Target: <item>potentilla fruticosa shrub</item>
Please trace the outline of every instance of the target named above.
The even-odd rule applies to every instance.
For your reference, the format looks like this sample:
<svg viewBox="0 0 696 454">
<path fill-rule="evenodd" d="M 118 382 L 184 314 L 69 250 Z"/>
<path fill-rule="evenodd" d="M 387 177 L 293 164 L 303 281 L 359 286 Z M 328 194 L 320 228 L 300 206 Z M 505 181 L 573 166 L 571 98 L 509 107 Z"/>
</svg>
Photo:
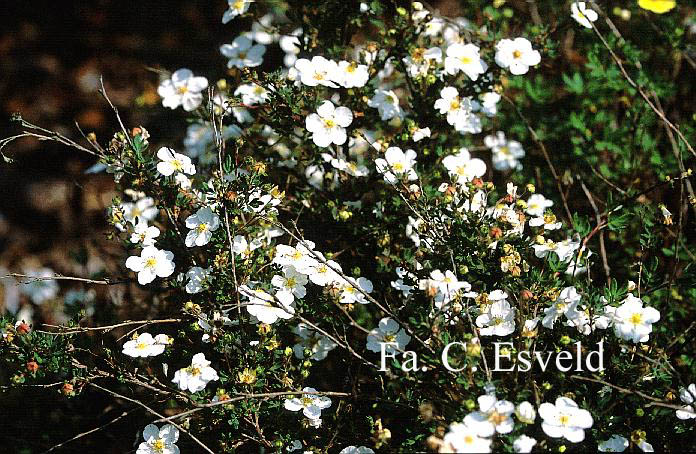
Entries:
<svg viewBox="0 0 696 454">
<path fill-rule="evenodd" d="M 4 387 L 43 386 L 75 400 L 89 387 L 131 407 L 142 407 L 137 453 L 220 452 L 480 452 L 680 450 L 695 443 L 694 274 L 693 112 L 696 18 L 693 6 L 666 0 L 611 2 L 460 2 L 461 17 L 445 17 L 420 2 L 275 2 L 231 0 L 223 17 L 232 38 L 210 54 L 221 63 L 218 77 L 182 67 L 162 76 L 158 91 L 164 108 L 180 110 L 183 144 L 159 143 L 156 131 L 125 125 L 106 144 L 88 133 L 80 143 L 17 118 L 26 135 L 57 141 L 98 157 L 97 168 L 112 174 L 122 193 L 108 213 L 113 239 L 123 245 L 121 276 L 83 276 L 83 286 L 130 285 L 141 289 L 142 300 L 126 304 L 152 306 L 148 320 L 118 320 L 95 327 L 82 312 L 65 325 L 48 327 L 9 314 L 3 317 L 0 356 L 12 379 Z M 48 269 L 13 277 L 36 305 L 59 294 L 63 283 Z"/>
</svg>

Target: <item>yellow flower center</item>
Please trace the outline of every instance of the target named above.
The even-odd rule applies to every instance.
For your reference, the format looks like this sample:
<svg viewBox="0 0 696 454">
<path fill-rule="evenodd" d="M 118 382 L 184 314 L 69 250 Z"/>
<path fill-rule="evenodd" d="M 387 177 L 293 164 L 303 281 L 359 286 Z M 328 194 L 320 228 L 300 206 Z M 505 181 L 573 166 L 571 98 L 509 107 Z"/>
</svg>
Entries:
<svg viewBox="0 0 696 454">
<path fill-rule="evenodd" d="M 150 268 L 156 267 L 157 261 L 155 258 L 151 257 L 147 259 L 145 263 L 145 267 Z"/>
<path fill-rule="evenodd" d="M 508 416 L 504 414 L 501 414 L 496 411 L 494 411 L 489 415 L 488 419 L 492 424 L 498 425 L 502 423 L 507 420 Z"/>
<path fill-rule="evenodd" d="M 320 81 L 324 79 L 324 74 L 317 72 L 315 72 L 314 76 L 315 80 L 319 80 Z"/>
<path fill-rule="evenodd" d="M 522 56 L 522 52 L 518 50 L 516 50 L 512 52 L 513 58 L 518 59 Z"/>
<path fill-rule="evenodd" d="M 385 334 L 383 338 L 384 342 L 394 342 L 396 339 L 396 335 L 392 333 L 388 334 Z"/>
<path fill-rule="evenodd" d="M 462 64 L 468 64 L 472 63 L 473 60 L 470 57 L 464 56 L 458 58 Z"/>
<path fill-rule="evenodd" d="M 629 320 L 631 324 L 637 325 L 641 323 L 642 321 L 642 315 L 639 313 L 635 313 L 633 314 L 632 314 Z"/>
<path fill-rule="evenodd" d="M 559 423 L 564 426 L 566 426 L 570 421 L 570 417 L 566 415 L 560 415 L 559 418 Z"/>
<path fill-rule="evenodd" d="M 336 124 L 334 120 L 330 119 L 325 119 L 324 122 L 326 127 L 329 128 L 333 128 Z"/>
<path fill-rule="evenodd" d="M 295 260 L 298 260 L 302 258 L 302 253 L 298 251 L 295 251 L 292 255 L 291 257 Z"/>
<path fill-rule="evenodd" d="M 356 62 L 352 62 L 351 64 L 346 67 L 346 72 L 351 73 L 355 72 L 358 66 Z"/>
<path fill-rule="evenodd" d="M 404 166 L 402 163 L 398 162 L 397 162 L 392 165 L 392 166 L 395 171 L 400 172 L 404 170 Z"/>
<path fill-rule="evenodd" d="M 188 87 L 186 86 L 182 86 L 177 89 L 177 92 L 182 95 L 188 92 Z"/>
<path fill-rule="evenodd" d="M 460 104 L 459 99 L 454 99 L 450 104 L 450 110 L 456 110 L 460 108 Z"/>
<path fill-rule="evenodd" d="M 465 435 L 463 439 L 465 444 L 473 444 L 474 440 L 473 436 L 469 435 Z"/>
<path fill-rule="evenodd" d="M 138 343 L 136 346 L 137 349 L 139 350 L 143 350 L 147 348 L 148 344 L 144 343 Z"/>
<path fill-rule="evenodd" d="M 310 397 L 303 397 L 301 400 L 303 405 L 306 407 L 312 405 L 313 403 L 313 399 Z"/>
<path fill-rule="evenodd" d="M 178 171 L 182 171 L 183 168 L 183 164 L 179 159 L 175 159 L 171 161 L 171 165 L 175 168 L 174 169 Z"/>
<path fill-rule="evenodd" d="M 263 94 L 265 90 L 264 88 L 260 86 L 256 86 L 256 88 L 254 90 L 254 94 L 259 95 Z"/>
<path fill-rule="evenodd" d="M 239 53 L 238 56 L 239 59 L 245 59 L 247 57 L 247 53 L 244 51 L 243 51 Z"/>
<path fill-rule="evenodd" d="M 201 374 L 201 369 L 198 367 L 194 367 L 192 365 L 189 369 L 190 374 L 193 376 L 197 376 Z"/>
<path fill-rule="evenodd" d="M 161 439 L 157 439 L 152 445 L 152 447 L 155 451 L 160 453 L 164 452 L 165 446 L 165 442 Z"/>
<path fill-rule="evenodd" d="M 200 233 L 201 233 L 205 232 L 208 228 L 208 227 L 205 223 L 201 223 L 197 226 L 196 230 Z"/>
<path fill-rule="evenodd" d="M 244 5 L 244 1 L 242 0 L 238 0 L 233 4 L 233 8 L 237 10 L 242 10 Z"/>
<path fill-rule="evenodd" d="M 293 277 L 286 279 L 286 286 L 289 287 L 295 287 L 296 283 L 296 281 L 294 277 Z"/>
</svg>

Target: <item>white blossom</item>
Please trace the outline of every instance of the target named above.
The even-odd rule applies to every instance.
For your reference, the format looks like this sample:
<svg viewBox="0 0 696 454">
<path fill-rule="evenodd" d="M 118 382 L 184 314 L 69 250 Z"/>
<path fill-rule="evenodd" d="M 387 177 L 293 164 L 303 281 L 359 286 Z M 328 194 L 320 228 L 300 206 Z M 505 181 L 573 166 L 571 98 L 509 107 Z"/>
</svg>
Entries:
<svg viewBox="0 0 696 454">
<path fill-rule="evenodd" d="M 222 23 L 226 24 L 236 17 L 247 12 L 251 3 L 256 0 L 228 0 L 228 9 L 224 13 L 222 19 Z"/>
<path fill-rule="evenodd" d="M 186 227 L 190 229 L 186 237 L 185 241 L 186 247 L 202 246 L 206 245 L 212 237 L 213 232 L 217 230 L 220 226 L 220 218 L 207 206 L 199 209 L 196 213 L 191 215 L 186 218 L 185 223 Z"/>
<path fill-rule="evenodd" d="M 372 97 L 368 102 L 369 107 L 378 109 L 378 113 L 383 121 L 390 120 L 393 118 L 403 118 L 403 111 L 399 104 L 399 100 L 396 94 L 391 90 L 377 89 Z"/>
<path fill-rule="evenodd" d="M 676 414 L 677 418 L 684 420 L 688 419 L 692 419 L 696 418 L 696 406 L 692 404 L 696 401 L 696 384 L 692 383 L 686 388 L 680 388 L 679 392 L 679 396 L 681 400 L 685 405 L 682 409 L 676 410 Z"/>
<path fill-rule="evenodd" d="M 185 289 L 186 293 L 191 294 L 195 294 L 201 292 L 203 289 L 203 284 L 211 273 L 211 268 L 203 268 L 198 266 L 194 266 L 189 269 L 186 273 L 186 282 Z"/>
<path fill-rule="evenodd" d="M 309 60 L 304 58 L 296 60 L 294 68 L 299 72 L 300 81 L 305 85 L 310 86 L 322 85 L 333 88 L 338 88 L 336 81 L 342 79 L 338 71 L 338 66 L 336 62 L 327 59 L 321 56 L 316 56 Z"/>
<path fill-rule="evenodd" d="M 130 242 L 134 244 L 141 244 L 144 246 L 153 246 L 155 243 L 155 239 L 160 235 L 160 231 L 157 227 L 153 226 L 148 226 L 147 221 L 141 220 L 134 226 L 134 231 L 131 235 Z"/>
<path fill-rule="evenodd" d="M 206 360 L 204 353 L 198 353 L 192 357 L 191 365 L 175 372 L 173 383 L 177 384 L 181 390 L 187 390 L 193 393 L 203 390 L 210 381 L 215 381 L 219 379 L 217 372 L 210 366 L 210 361 Z"/>
<path fill-rule="evenodd" d="M 564 438 L 573 443 L 578 443 L 583 441 L 585 437 L 584 429 L 589 429 L 593 424 L 593 419 L 589 411 L 580 408 L 573 400 L 566 397 L 558 397 L 554 404 L 546 402 L 539 407 L 539 416 L 543 419 L 542 426 L 543 431 L 549 436 L 553 438 Z"/>
<path fill-rule="evenodd" d="M 175 266 L 173 261 L 174 257 L 173 252 L 166 250 L 160 250 L 153 246 L 146 246 L 141 252 L 140 256 L 131 256 L 127 259 L 125 264 L 128 269 L 138 273 L 138 281 L 141 285 L 145 285 L 151 282 L 157 277 L 168 277 L 173 273 Z"/>
<path fill-rule="evenodd" d="M 613 321 L 616 336 L 634 343 L 647 342 L 652 331 L 652 324 L 660 320 L 660 311 L 648 306 L 643 307 L 643 301 L 629 293 L 620 306 L 616 308 Z"/>
<path fill-rule="evenodd" d="M 395 349 L 402 350 L 410 342 L 411 338 L 397 322 L 389 317 L 384 317 L 379 322 L 377 328 L 371 330 L 367 337 L 367 349 L 377 353 L 381 352 L 383 342 L 385 352 L 394 352 Z"/>
<path fill-rule="evenodd" d="M 457 184 L 463 185 L 471 181 L 475 178 L 482 177 L 486 172 L 486 166 L 485 162 L 477 158 L 472 158 L 469 152 L 466 148 L 460 148 L 456 155 L 449 155 L 444 158 L 442 163 L 448 171 L 449 174 L 457 177 Z"/>
<path fill-rule="evenodd" d="M 174 444 L 178 441 L 179 435 L 179 430 L 174 426 L 170 424 L 166 424 L 160 428 L 153 424 L 148 424 L 143 430 L 142 436 L 145 441 L 139 444 L 136 454 L 179 454 L 179 448 Z"/>
<path fill-rule="evenodd" d="M 219 48 L 222 55 L 228 58 L 228 68 L 236 68 L 255 67 L 260 66 L 263 62 L 263 57 L 266 51 L 266 47 L 262 44 L 253 44 L 253 41 L 244 35 L 240 35 L 230 44 L 224 44 Z"/>
<path fill-rule="evenodd" d="M 573 2 L 571 5 L 571 17 L 584 27 L 590 29 L 592 28 L 592 22 L 595 22 L 598 18 L 597 12 L 592 9 L 587 7 L 585 2 Z"/>
<path fill-rule="evenodd" d="M 540 53 L 532 48 L 531 42 L 525 38 L 520 37 L 513 40 L 509 39 L 501 39 L 496 45 L 496 49 L 495 60 L 498 65 L 503 68 L 507 68 L 514 75 L 519 75 L 527 73 L 530 67 L 538 65 L 541 60 Z"/>
<path fill-rule="evenodd" d="M 300 341 L 293 346 L 294 355 L 299 359 L 305 359 L 304 351 L 308 349 L 311 353 L 310 359 L 316 361 L 320 361 L 326 358 L 330 351 L 337 347 L 337 344 L 333 342 L 330 338 L 314 330 L 305 324 L 300 322 L 293 330 L 293 333 L 300 337 Z"/>
<path fill-rule="evenodd" d="M 284 408 L 291 411 L 302 411 L 304 415 L 311 420 L 319 419 L 321 415 L 321 411 L 331 406 L 331 399 L 328 397 L 315 394 L 302 394 L 301 397 L 294 397 L 286 399 L 284 403 Z M 305 393 L 317 393 L 316 389 L 310 387 L 306 387 L 301 390 Z"/>
<path fill-rule="evenodd" d="M 147 333 L 141 333 L 140 335 L 124 343 L 122 353 L 128 356 L 135 357 L 143 357 L 156 356 L 164 352 L 166 346 L 170 344 L 173 340 L 169 336 L 162 334 L 158 335 L 153 338 L 151 334 Z"/>
<path fill-rule="evenodd" d="M 511 432 L 514 427 L 514 422 L 512 416 L 515 408 L 512 402 L 505 400 L 498 400 L 495 395 L 487 394 L 478 397 L 479 410 L 468 414 L 464 419 L 464 424 L 476 431 L 480 437 L 488 437 L 492 436 L 496 433 L 505 434 Z"/>
<path fill-rule="evenodd" d="M 525 156 L 524 150 L 519 142 L 512 140 L 506 140 L 505 135 L 502 131 L 498 131 L 495 136 L 489 135 L 484 138 L 484 144 L 492 150 L 492 162 L 495 169 L 500 171 L 521 169 L 522 165 L 519 160 Z"/>
<path fill-rule="evenodd" d="M 445 72 L 452 75 L 462 71 L 472 80 L 477 80 L 479 75 L 484 73 L 488 68 L 486 63 L 481 59 L 479 54 L 480 50 L 478 46 L 471 44 L 454 43 L 447 47 L 445 62 Z"/>
<path fill-rule="evenodd" d="M 320 104 L 316 112 L 309 115 L 306 119 L 306 127 L 308 131 L 313 133 L 312 139 L 315 144 L 320 147 L 327 147 L 332 144 L 341 145 L 347 141 L 346 128 L 353 122 L 353 114 L 349 108 L 341 106 L 336 108 L 332 102 L 327 100 Z"/>
<path fill-rule="evenodd" d="M 164 176 L 170 176 L 176 172 L 178 172 L 190 175 L 195 174 L 196 170 L 189 157 L 183 154 L 175 152 L 173 149 L 166 147 L 162 147 L 157 151 L 157 156 L 160 161 L 157 165 L 157 171 Z"/>
<path fill-rule="evenodd" d="M 398 147 L 389 147 L 385 153 L 384 158 L 379 158 L 375 160 L 377 171 L 383 174 L 385 181 L 394 184 L 400 179 L 404 177 L 409 181 L 417 180 L 418 176 L 414 168 L 416 161 L 416 152 L 410 149 L 404 152 Z"/>
<path fill-rule="evenodd" d="M 172 109 L 182 106 L 185 111 L 189 112 L 194 110 L 200 106 L 203 100 L 203 96 L 201 92 L 208 87 L 208 81 L 205 77 L 195 76 L 189 69 L 183 68 L 176 71 L 172 74 L 170 79 L 165 80 L 158 86 L 158 94 L 163 98 L 162 102 L 163 106 Z"/>
<path fill-rule="evenodd" d="M 609 439 L 599 443 L 598 446 L 598 451 L 603 452 L 624 452 L 629 445 L 629 441 L 625 437 L 615 434 L 609 438 Z"/>
<path fill-rule="evenodd" d="M 462 453 L 487 453 L 491 452 L 491 440 L 480 436 L 477 430 L 461 423 L 454 423 L 449 426 L 449 430 L 445 435 L 443 439 L 443 445 L 439 451 L 443 453 L 453 452 Z"/>
</svg>

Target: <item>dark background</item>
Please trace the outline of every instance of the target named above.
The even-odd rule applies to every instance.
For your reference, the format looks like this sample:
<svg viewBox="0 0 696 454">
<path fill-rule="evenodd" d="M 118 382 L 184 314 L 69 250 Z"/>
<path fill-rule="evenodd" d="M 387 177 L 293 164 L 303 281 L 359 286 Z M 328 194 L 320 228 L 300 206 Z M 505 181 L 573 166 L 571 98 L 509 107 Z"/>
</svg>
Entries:
<svg viewBox="0 0 696 454">
<path fill-rule="evenodd" d="M 26 120 L 77 140 L 81 137 L 74 124 L 76 120 L 85 132 L 94 132 L 103 145 L 119 127 L 109 107 L 97 92 L 99 76 L 103 75 L 106 90 L 128 126 L 145 125 L 153 134 L 153 140 L 180 148 L 186 125 L 181 109 L 174 111 L 162 108 L 156 90 L 160 76 L 150 68 L 172 71 L 185 66 L 213 82 L 224 73 L 226 60 L 217 52 L 220 44 L 233 41 L 244 22 L 225 25 L 220 20 L 227 4 L 221 0 L 73 1 L 0 1 L 0 138 L 18 133 L 17 125 L 10 123 L 10 115 L 19 111 Z M 3 150 L 16 161 L 11 166 L 0 162 L 0 274 L 8 271 L 19 272 L 28 267 L 47 266 L 62 274 L 84 276 L 102 267 L 118 275 L 117 246 L 106 239 L 105 209 L 115 194 L 111 175 L 84 175 L 95 158 L 56 144 L 23 139 Z M 99 427 L 131 406 L 89 391 L 79 399 L 65 399 L 56 389 L 24 388 L 21 392 L 0 393 L 0 453 L 39 453 L 82 432 Z M 84 437 L 52 452 L 120 453 L 136 451 L 138 433 L 151 418 L 138 409 L 105 430 Z M 52 322 L 51 308 L 44 304 L 34 318 Z M 184 434 L 178 444 L 183 452 L 198 452 Z M 76 256 L 98 258 L 79 265 Z M 0 313 L 5 309 L 0 291 Z"/>
</svg>

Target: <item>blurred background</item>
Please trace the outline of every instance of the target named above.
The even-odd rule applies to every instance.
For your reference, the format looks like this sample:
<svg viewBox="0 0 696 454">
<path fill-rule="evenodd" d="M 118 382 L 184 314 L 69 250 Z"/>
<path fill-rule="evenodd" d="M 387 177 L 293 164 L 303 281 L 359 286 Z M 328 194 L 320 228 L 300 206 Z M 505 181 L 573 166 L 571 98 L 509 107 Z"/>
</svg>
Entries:
<svg viewBox="0 0 696 454">
<path fill-rule="evenodd" d="M 0 30 L 0 138 L 19 133 L 17 125 L 10 122 L 11 115 L 18 111 L 26 121 L 61 133 L 79 142 L 81 138 L 75 122 L 87 133 L 94 132 L 101 143 L 106 143 L 119 127 L 112 112 L 98 92 L 100 74 L 111 99 L 120 110 L 124 123 L 130 127 L 142 125 L 157 133 L 156 142 L 180 146 L 187 125 L 181 112 L 161 108 L 156 91 L 160 76 L 153 69 L 172 71 L 184 66 L 213 81 L 225 71 L 225 59 L 216 52 L 220 43 L 231 42 L 238 32 L 234 26 L 220 23 L 227 2 L 203 0 L 83 1 L 3 2 Z M 87 276 L 102 272 L 113 277 L 121 274 L 119 245 L 106 238 L 105 210 L 115 195 L 111 174 L 84 174 L 96 159 L 55 143 L 24 139 L 11 144 L 4 152 L 16 161 L 11 165 L 0 163 L 0 274 L 54 272 L 74 276 Z M 40 389 L 0 394 L 0 452 L 37 453 L 118 416 L 123 409 L 108 405 L 108 399 L 96 394 L 80 399 L 65 399 L 54 389 Z M 0 279 L 0 313 L 8 310 L 47 323 L 64 322 L 63 299 L 55 298 L 57 287 L 54 283 L 19 287 L 11 279 Z M 85 437 L 53 452 L 92 452 L 115 453 L 134 452 L 143 414 L 137 411 L 97 434 Z M 99 300 L 123 301 L 130 297 L 122 286 L 83 286 L 62 280 L 60 286 L 67 299 L 93 304 L 90 309 L 99 320 Z"/>
</svg>

